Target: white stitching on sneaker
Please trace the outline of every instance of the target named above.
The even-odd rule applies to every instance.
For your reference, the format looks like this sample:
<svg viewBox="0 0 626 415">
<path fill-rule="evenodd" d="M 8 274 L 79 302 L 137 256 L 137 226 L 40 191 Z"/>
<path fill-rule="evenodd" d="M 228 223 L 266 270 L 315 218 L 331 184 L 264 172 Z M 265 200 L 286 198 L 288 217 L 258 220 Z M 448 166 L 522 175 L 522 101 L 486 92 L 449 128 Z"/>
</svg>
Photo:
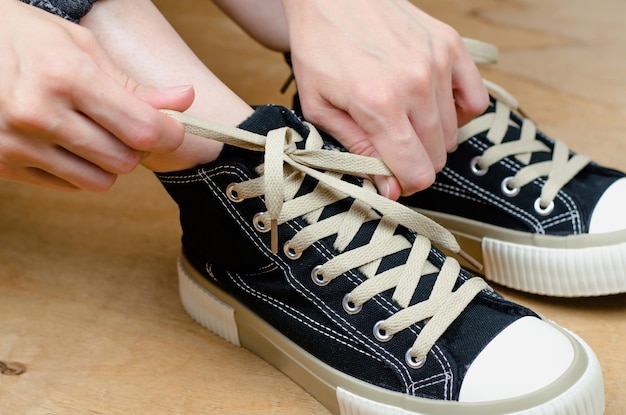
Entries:
<svg viewBox="0 0 626 415">
<path fill-rule="evenodd" d="M 487 168 L 505 158 L 511 156 L 516 156 L 519 162 L 527 165 L 519 170 L 510 184 L 513 187 L 522 187 L 540 177 L 548 176 L 541 192 L 541 206 L 549 205 L 555 198 L 557 193 L 591 161 L 589 157 L 577 154 L 570 158 L 570 153 L 566 144 L 560 141 L 556 141 L 552 150 L 543 143 L 536 139 L 536 128 L 533 122 L 527 118 L 523 119 L 522 126 L 514 125 L 510 119 L 510 110 L 508 106 L 498 99 L 495 103 L 496 111 L 478 117 L 459 130 L 459 139 L 460 143 L 478 134 L 488 131 L 487 137 L 495 144 L 481 155 L 480 167 Z M 506 131 L 509 126 L 520 128 L 520 136 L 519 140 L 502 143 Z M 535 163 L 530 163 L 530 155 L 537 152 L 551 152 L 552 160 Z"/>
<path fill-rule="evenodd" d="M 417 390 L 440 383 L 444 383 L 444 396 L 450 398 L 451 387 L 454 383 L 454 377 L 450 363 L 445 355 L 437 345 L 431 350 L 442 371 L 440 380 L 423 384 L 424 379 L 416 382 L 411 379 L 412 375 L 404 363 L 403 359 L 399 359 L 374 341 L 373 337 L 363 335 L 358 346 L 352 346 L 344 341 L 348 337 L 340 336 L 344 339 L 342 343 L 364 354 L 384 361 L 391 367 L 395 367 L 401 377 L 406 390 Z M 204 181 L 221 205 L 232 214 L 234 219 L 238 221 L 253 243 L 263 252 L 263 247 L 245 225 L 248 224 L 240 213 L 229 204 L 224 203 L 221 197 L 226 197 L 223 190 L 216 187 L 212 179 L 216 175 L 227 173 L 237 175 L 242 181 L 247 179 L 246 175 L 235 166 L 228 166 L 227 168 L 221 167 L 211 170 L 202 169 L 198 171 L 201 180 L 192 180 L 192 182 Z M 246 284 L 245 280 L 240 275 L 228 273 L 232 281 L 244 291 L 264 301 L 269 305 L 278 308 L 298 321 L 308 321 L 307 327 L 319 326 L 319 323 L 287 305 L 263 294 Z M 320 310 L 340 327 L 349 328 L 353 334 L 360 334 L 349 321 L 333 313 L 333 310 L 326 306 L 296 278 L 291 278 L 295 288 L 303 295 L 320 305 Z M 371 299 L 390 314 L 394 313 L 397 307 L 387 302 L 385 298 L 377 297 Z M 328 260 L 335 256 L 324 245 L 317 243 L 311 247 Z M 352 285 L 357 286 L 362 280 L 350 271 L 345 276 Z M 289 276 L 292 270 L 279 256 L 272 259 L 282 265 L 281 269 Z M 337 333 L 325 331 L 315 330 L 333 339 L 337 339 Z M 302 231 L 301 227 L 295 228 L 295 222 L 288 222 L 287 225 L 295 232 Z M 418 335 L 417 327 L 408 328 L 413 334 Z M 364 353 L 361 347 L 365 347 L 372 353 Z M 486 291 L 486 294 L 496 296 L 490 291 Z M 172 184 L 177 182 L 173 179 L 168 179 Z M 186 176 L 183 183 L 190 182 Z"/>
<path fill-rule="evenodd" d="M 184 123 L 187 132 L 252 150 L 265 152 L 265 163 L 258 168 L 259 177 L 236 185 L 235 190 L 241 199 L 264 196 L 267 209 L 275 228 L 298 217 L 304 217 L 309 224 L 295 234 L 290 243 L 298 252 L 303 251 L 325 236 L 337 235 L 335 246 L 339 253 L 322 265 L 320 271 L 329 281 L 358 268 L 368 279 L 353 290 L 350 296 L 355 305 L 361 305 L 388 289 L 395 288 L 393 297 L 401 309 L 386 319 L 381 328 L 392 335 L 409 328 L 418 322 L 427 320 L 412 347 L 410 355 L 417 360 L 425 357 L 445 331 L 479 292 L 489 288 L 482 278 L 471 277 L 453 291 L 461 267 L 453 258 L 446 258 L 440 271 L 427 261 L 431 248 L 430 240 L 453 252 L 462 253 L 454 237 L 442 227 L 424 216 L 404 206 L 386 199 L 372 191 L 372 186 L 359 187 L 341 180 L 340 176 L 345 173 L 363 177 L 376 174 L 390 175 L 389 170 L 377 159 L 355 155 L 350 153 L 323 149 L 323 140 L 312 125 L 303 151 L 295 145 L 303 140 L 294 129 L 283 128 L 269 132 L 268 137 L 169 111 L 167 113 Z M 379 220 L 371 241 L 366 245 L 343 252 L 365 220 Z M 438 271 L 438 275 L 429 299 L 410 306 L 410 301 L 422 275 L 430 274 Z M 410 249 L 406 264 L 376 274 L 379 264 L 385 256 Z M 350 197 L 355 199 L 349 210 L 326 219 L 320 220 L 323 207 Z M 319 181 L 316 190 L 309 196 L 294 198 L 306 175 Z M 399 224 L 417 233 L 414 244 L 404 237 L 394 234 Z"/>
<path fill-rule="evenodd" d="M 556 198 L 561 201 L 568 211 L 560 215 L 560 221 L 555 221 L 556 217 L 549 217 L 542 220 L 530 214 L 524 209 L 522 209 L 510 201 L 488 191 L 482 187 L 475 184 L 446 166 L 440 173 L 456 183 L 459 187 L 456 192 L 465 193 L 469 188 L 471 193 L 483 199 L 488 203 L 498 207 L 533 228 L 536 233 L 545 234 L 545 230 L 549 227 L 558 225 L 559 223 L 572 222 L 572 232 L 577 233 L 581 233 L 583 229 L 581 219 L 581 214 L 575 203 L 567 193 L 561 191 L 557 194 Z M 488 147 L 476 137 L 473 137 L 465 142 L 479 151 L 484 152 Z M 515 159 L 505 159 L 500 162 L 513 172 L 518 170 L 522 167 L 514 162 Z M 545 178 L 538 178 L 531 183 L 540 188 L 545 184 Z M 450 189 L 444 189 L 433 186 L 432 188 L 442 192 L 454 194 Z"/>
</svg>

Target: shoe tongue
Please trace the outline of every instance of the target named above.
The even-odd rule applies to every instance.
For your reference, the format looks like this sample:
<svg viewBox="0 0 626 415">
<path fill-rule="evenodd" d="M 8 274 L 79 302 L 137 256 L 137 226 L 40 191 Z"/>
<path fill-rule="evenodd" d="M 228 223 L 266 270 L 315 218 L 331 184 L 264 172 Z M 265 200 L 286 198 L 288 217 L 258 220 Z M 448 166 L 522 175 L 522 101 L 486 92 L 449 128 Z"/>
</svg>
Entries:
<svg viewBox="0 0 626 415">
<path fill-rule="evenodd" d="M 503 138 L 501 142 L 504 143 L 512 141 L 520 140 L 520 130 L 523 120 L 514 114 L 512 109 L 509 116 L 509 122 L 513 121 L 514 125 L 509 125 Z M 496 113 L 496 105 L 498 100 L 494 97 L 490 95 L 490 104 L 483 114 Z M 487 135 L 489 130 L 485 130 L 482 134 Z"/>
<path fill-rule="evenodd" d="M 270 131 L 285 127 L 291 128 L 295 130 L 303 137 L 307 137 L 309 130 L 290 110 L 284 107 L 275 105 L 266 105 L 255 107 L 254 113 L 240 124 L 237 128 L 261 135 L 266 136 Z M 240 147 L 229 145 L 225 145 L 220 155 L 219 159 L 235 159 L 252 167 L 257 166 L 263 162 L 263 153 L 258 151 L 248 150 Z"/>
<path fill-rule="evenodd" d="M 501 142 L 504 143 L 521 140 L 521 129 L 524 119 L 511 109 L 509 116 L 509 120 L 510 124 Z M 552 160 L 552 153 L 543 151 L 533 153 L 529 164 L 532 164 L 540 162 Z M 538 131 L 537 132 L 535 139 L 544 143 L 548 148 L 553 149 L 554 143 L 550 139 L 546 137 Z M 490 95 L 490 104 L 486 111 L 482 114 L 492 113 L 495 112 L 495 105 L 498 100 L 494 97 Z M 488 130 L 483 133 L 487 137 Z"/>
<path fill-rule="evenodd" d="M 285 107 L 274 105 L 264 105 L 256 108 L 254 113 L 247 119 L 240 124 L 238 128 L 261 135 L 267 135 L 270 131 L 284 127 L 289 127 L 294 129 L 303 137 L 308 136 L 308 129 L 294 113 Z"/>
</svg>

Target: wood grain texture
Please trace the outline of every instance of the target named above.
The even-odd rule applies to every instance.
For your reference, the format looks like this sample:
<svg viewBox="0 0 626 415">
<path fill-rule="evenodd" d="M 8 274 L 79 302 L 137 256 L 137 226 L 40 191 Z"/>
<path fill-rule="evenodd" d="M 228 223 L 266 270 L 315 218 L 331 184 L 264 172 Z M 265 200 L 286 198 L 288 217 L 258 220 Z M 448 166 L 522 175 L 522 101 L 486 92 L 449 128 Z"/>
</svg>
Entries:
<svg viewBox="0 0 626 415">
<path fill-rule="evenodd" d="M 141 169 L 123 178 L 107 194 L 65 194 L 14 183 L 0 181 L 0 361 L 10 365 L 17 362 L 27 369 L 22 375 L 0 374 L 0 415 L 34 414 L 328 414 L 319 403 L 273 368 L 245 350 L 233 347 L 199 327 L 185 314 L 178 299 L 175 266 L 180 236 L 176 207 L 149 171 Z M 621 0 L 597 0 L 592 7 L 585 0 L 474 0 L 423 0 L 418 3 L 427 11 L 450 24 L 466 36 L 492 42 L 500 48 L 500 63 L 483 69 L 484 76 L 510 90 L 542 129 L 601 163 L 626 170 L 626 24 L 626 3 Z M 273 102 L 289 106 L 290 96 L 277 92 L 288 73 L 281 56 L 260 48 L 205 0 L 156 1 L 197 54 L 232 88 L 251 104 Z M 607 415 L 626 414 L 626 296 L 571 300 L 558 300 L 501 290 L 504 294 L 531 307 L 583 336 L 598 354 L 605 374 Z"/>
</svg>

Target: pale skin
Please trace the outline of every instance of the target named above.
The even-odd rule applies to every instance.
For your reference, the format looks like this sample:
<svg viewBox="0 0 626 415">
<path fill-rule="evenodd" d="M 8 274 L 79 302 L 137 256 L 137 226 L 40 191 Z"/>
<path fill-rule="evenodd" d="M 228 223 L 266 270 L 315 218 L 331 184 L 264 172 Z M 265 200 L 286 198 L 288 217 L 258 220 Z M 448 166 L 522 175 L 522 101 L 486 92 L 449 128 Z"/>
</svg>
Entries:
<svg viewBox="0 0 626 415">
<path fill-rule="evenodd" d="M 183 132 L 180 125 L 157 111 L 153 107 L 169 107 L 184 110 L 193 102 L 193 90 L 189 87 L 175 87 L 165 91 L 139 84 L 117 66 L 89 31 L 35 8 L 13 0 L 1 0 L 0 5 L 0 52 L 3 57 L 0 73 L 0 177 L 11 179 L 57 189 L 102 191 L 111 187 L 117 175 L 132 171 L 147 153 L 171 152 L 183 142 Z"/>
<path fill-rule="evenodd" d="M 252 114 L 251 108 L 214 76 L 185 44 L 148 0 L 100 0 L 82 21 L 83 31 L 67 28 L 69 24 L 37 10 L 24 11 L 16 0 L 0 0 L 0 16 L 6 16 L 4 8 L 13 13 L 14 27 L 0 26 L 0 51 L 9 52 L 20 63 L 26 54 L 10 42 L 17 42 L 19 26 L 25 27 L 25 17 L 47 21 L 52 29 L 73 34 L 64 48 L 56 47 L 56 60 L 75 58 L 71 51 L 78 49 L 93 68 L 90 79 L 79 78 L 86 62 L 79 62 L 82 66 L 63 65 L 68 82 L 33 86 L 38 94 L 19 110 L 11 109 L 11 102 L 0 99 L 0 176 L 56 188 L 106 190 L 118 174 L 126 173 L 140 163 L 155 171 L 180 170 L 211 161 L 220 153 L 221 144 L 182 133 L 181 126 L 159 113 L 155 108 L 173 108 L 234 126 Z M 291 50 L 305 117 L 338 138 L 350 151 L 382 158 L 394 173 L 396 178 L 375 179 L 380 191 L 391 199 L 420 190 L 431 184 L 435 173 L 444 166 L 446 153 L 456 145 L 456 128 L 483 111 L 488 99 L 479 75 L 458 34 L 403 0 L 265 0 L 262 14 L 249 4 L 259 0 L 219 0 L 218 4 L 258 41 L 276 50 Z M 5 136 L 17 143 L 34 141 L 63 154 L 63 166 L 74 165 L 72 175 L 56 167 L 53 161 L 37 166 L 27 144 L 22 152 L 5 151 Z M 0 83 L 0 97 L 17 96 L 16 81 Z M 79 105 L 101 101 L 112 103 L 109 93 L 115 93 L 115 105 L 99 105 L 95 116 Z M 36 67 L 36 56 L 53 48 L 33 49 L 32 67 Z M 348 8 L 356 1 L 364 12 L 356 14 Z M 20 78 L 21 74 L 0 74 L 0 79 Z M 106 82 L 106 88 L 94 88 L 96 82 Z M 47 38 L 61 37 L 52 30 Z M 56 117 L 49 116 L 50 108 L 56 109 Z"/>
</svg>

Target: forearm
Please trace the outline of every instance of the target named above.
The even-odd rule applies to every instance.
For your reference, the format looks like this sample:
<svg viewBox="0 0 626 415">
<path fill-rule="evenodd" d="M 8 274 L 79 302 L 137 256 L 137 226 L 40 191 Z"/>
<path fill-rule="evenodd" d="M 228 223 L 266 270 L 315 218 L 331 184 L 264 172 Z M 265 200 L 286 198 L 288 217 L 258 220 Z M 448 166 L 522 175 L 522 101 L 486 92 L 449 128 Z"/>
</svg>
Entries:
<svg viewBox="0 0 626 415">
<path fill-rule="evenodd" d="M 289 51 L 289 42 L 287 28 L 287 24 L 284 14 L 281 0 L 263 0 L 262 7 L 259 7 L 259 0 L 213 0 L 215 4 L 243 29 L 247 33 L 253 38 L 266 47 L 275 50 L 284 52 Z"/>
</svg>

